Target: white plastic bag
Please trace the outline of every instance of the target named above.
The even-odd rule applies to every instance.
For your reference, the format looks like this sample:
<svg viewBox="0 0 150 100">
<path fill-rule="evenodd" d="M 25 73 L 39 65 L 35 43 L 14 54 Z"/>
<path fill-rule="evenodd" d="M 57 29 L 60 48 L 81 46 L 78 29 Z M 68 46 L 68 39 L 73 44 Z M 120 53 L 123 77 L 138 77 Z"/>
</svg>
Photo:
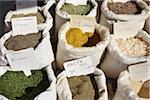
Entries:
<svg viewBox="0 0 150 100">
<path fill-rule="evenodd" d="M 50 65 L 46 67 L 45 66 L 46 73 L 47 71 L 48 78 L 51 83 L 49 84 L 51 84 L 49 88 L 45 91 L 41 93 L 33 99 L 36 100 L 57 100 L 56 87 L 56 78 L 52 69 L 51 65 Z M 0 66 L 0 77 L 6 73 L 8 71 L 12 71 L 14 70 L 9 68 L 11 67 L 7 66 Z M 0 100 L 8 100 L 6 97 L 0 94 Z"/>
<path fill-rule="evenodd" d="M 143 98 L 138 96 L 137 93 L 134 92 L 133 87 L 131 84 L 130 79 L 129 80 L 130 76 L 129 72 L 125 70 L 126 71 L 121 72 L 117 81 L 117 88 L 114 98 L 113 96 L 113 100 L 149 100 L 150 98 Z"/>
<path fill-rule="evenodd" d="M 69 85 L 65 71 L 64 71 L 58 75 L 57 79 L 57 83 L 56 87 L 57 85 L 58 100 L 72 100 L 72 96 L 71 89 L 70 91 Z M 106 79 L 104 74 L 101 70 L 97 68 L 93 74 L 94 76 L 94 78 L 96 82 L 98 89 L 100 95 L 99 96 L 97 100 L 108 100 L 108 96 L 106 83 Z"/>
<path fill-rule="evenodd" d="M 145 20 L 148 16 L 149 11 L 148 7 L 144 1 L 140 0 L 128 0 L 124 1 L 124 0 L 119 1 L 119 2 L 134 1 L 139 5 L 139 7 L 143 9 L 141 13 L 141 14 L 132 15 L 122 14 L 116 14 L 112 11 L 110 11 L 107 5 L 110 0 L 104 0 L 101 7 L 101 12 L 102 10 L 100 21 L 99 19 L 99 23 L 103 25 L 108 27 L 111 31 L 112 33 L 113 31 L 113 24 L 119 22 L 121 23 L 122 22 L 126 23 L 131 22 L 129 23 L 139 22 L 135 24 L 137 28 L 136 29 L 137 31 L 142 29 L 144 26 L 144 22 Z M 131 27 L 133 27 L 132 25 Z"/>
<path fill-rule="evenodd" d="M 60 9 L 65 2 L 65 0 L 59 0 L 59 1 L 56 7 L 55 23 L 55 32 L 54 37 L 55 41 L 57 41 L 57 37 L 58 33 L 57 33 L 63 24 L 67 22 L 68 20 L 69 22 L 70 16 L 68 13 L 62 12 L 61 13 Z M 90 0 L 95 6 L 94 7 L 90 12 L 88 15 L 85 16 L 96 17 L 97 13 L 98 4 L 97 3 L 95 0 Z"/>
<path fill-rule="evenodd" d="M 108 77 L 113 78 L 117 78 L 120 72 L 126 69 L 128 65 L 137 63 L 144 62 L 150 60 L 150 54 L 149 56 L 137 57 L 130 57 L 123 54 L 118 47 L 114 37 L 113 38 L 113 34 L 110 39 L 110 43 L 109 41 L 107 52 L 104 59 L 101 64 L 101 69 L 105 72 Z M 149 34 L 142 30 L 141 29 L 137 35 L 137 37 L 141 38 L 145 41 L 150 45 L 150 36 Z"/>
<path fill-rule="evenodd" d="M 63 67 L 63 63 L 69 60 L 71 60 L 84 57 L 89 56 L 90 56 L 95 67 L 100 63 L 100 60 L 103 53 L 108 44 L 110 36 L 108 29 L 103 26 L 102 26 L 98 24 L 96 24 L 96 30 L 97 32 L 100 36 L 101 40 L 100 42 L 95 45 L 97 46 L 89 47 L 83 47 L 79 48 L 73 47 L 74 46 L 68 44 L 66 40 L 66 33 L 69 29 L 70 27 L 70 23 L 68 22 L 64 24 L 61 28 L 58 35 L 58 39 L 59 39 L 57 48 L 56 59 L 58 66 L 58 67 L 62 69 Z"/>
<path fill-rule="evenodd" d="M 38 61 L 40 62 L 40 67 L 44 67 L 48 65 L 52 62 L 54 61 L 54 57 L 51 44 L 50 41 L 50 37 L 49 32 L 46 28 L 42 27 L 40 28 L 39 29 L 40 32 L 42 30 L 43 31 L 42 34 L 42 40 L 34 50 Z M 2 62 L 2 64 L 0 64 L 1 65 L 6 65 L 8 64 L 8 60 L 6 58 L 6 53 L 12 52 L 14 50 L 7 50 L 7 49 L 4 45 L 6 40 L 10 38 L 12 35 L 12 31 L 11 31 L 7 33 L 2 36 L 0 40 L 0 49 L 1 53 L 0 58 L 0 62 Z"/>
<path fill-rule="evenodd" d="M 45 18 L 45 22 L 38 25 L 38 27 L 46 27 L 48 31 L 49 30 L 50 30 L 53 24 L 53 19 L 49 11 L 48 12 L 48 8 L 55 2 L 51 2 L 49 3 L 45 6 L 41 7 L 37 7 L 38 11 L 42 12 Z M 6 26 L 9 31 L 10 31 L 11 27 L 11 23 L 10 25 L 13 14 L 14 15 L 21 14 L 16 12 L 18 11 L 11 11 L 11 10 L 6 14 L 5 19 L 4 21 Z M 28 14 L 28 12 L 23 12 L 25 13 L 20 13 L 23 14 Z"/>
</svg>

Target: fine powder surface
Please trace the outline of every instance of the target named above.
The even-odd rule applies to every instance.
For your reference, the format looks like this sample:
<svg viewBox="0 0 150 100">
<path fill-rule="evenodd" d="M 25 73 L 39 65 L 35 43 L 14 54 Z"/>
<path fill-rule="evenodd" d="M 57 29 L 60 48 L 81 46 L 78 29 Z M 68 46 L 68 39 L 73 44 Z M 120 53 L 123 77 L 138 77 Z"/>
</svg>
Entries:
<svg viewBox="0 0 150 100">
<path fill-rule="evenodd" d="M 34 48 L 41 42 L 42 36 L 42 32 L 38 32 L 40 33 L 33 33 L 26 35 L 19 35 L 11 37 L 8 39 L 6 41 L 4 45 L 8 50 L 15 50 L 15 51 L 29 48 Z"/>
<path fill-rule="evenodd" d="M 13 15 L 12 18 L 26 17 L 36 16 L 37 18 L 37 23 L 40 24 L 45 22 L 45 19 L 41 12 L 36 12 L 38 13 L 33 13 L 25 14 L 21 14 Z"/>
<path fill-rule="evenodd" d="M 101 39 L 100 38 L 99 34 L 96 32 L 92 33 L 88 32 L 83 33 L 81 29 L 77 28 L 71 28 L 67 31 L 66 36 L 67 43 L 75 47 L 89 47 L 96 46 L 97 43 L 100 42 Z"/>
<path fill-rule="evenodd" d="M 88 2 L 87 5 L 78 5 L 76 6 L 72 4 L 66 3 L 65 2 L 63 6 L 62 4 L 62 8 L 61 6 L 60 11 L 65 12 L 66 12 L 71 15 L 87 15 L 93 8 L 94 7 L 92 3 L 90 2 Z"/>
<path fill-rule="evenodd" d="M 72 93 L 73 99 L 74 100 L 94 100 L 95 92 L 95 91 L 90 78 L 89 76 L 73 76 L 75 77 L 68 78 L 69 85 Z"/>
<path fill-rule="evenodd" d="M 46 90 L 50 85 L 50 82 L 49 82 L 47 74 L 45 70 L 34 70 L 36 71 L 32 71 L 32 75 L 28 77 L 24 75 L 25 74 L 21 71 L 18 72 L 14 71 L 16 72 L 10 71 L 6 72 L 0 79 L 0 94 L 4 95 L 5 96 L 10 100 L 34 100 L 35 97 Z"/>
<path fill-rule="evenodd" d="M 130 2 L 123 3 L 119 2 L 112 3 L 108 3 L 108 7 L 110 11 L 112 11 L 116 14 L 140 14 L 142 10 L 141 9 L 135 2 L 128 1 Z"/>
<path fill-rule="evenodd" d="M 142 40 L 142 39 L 134 37 L 130 37 L 132 38 L 120 38 L 116 39 L 117 44 L 119 48 L 121 51 L 122 52 L 126 55 L 131 57 L 144 56 L 148 56 L 149 54 L 149 48 L 150 48 L 147 42 Z"/>
</svg>

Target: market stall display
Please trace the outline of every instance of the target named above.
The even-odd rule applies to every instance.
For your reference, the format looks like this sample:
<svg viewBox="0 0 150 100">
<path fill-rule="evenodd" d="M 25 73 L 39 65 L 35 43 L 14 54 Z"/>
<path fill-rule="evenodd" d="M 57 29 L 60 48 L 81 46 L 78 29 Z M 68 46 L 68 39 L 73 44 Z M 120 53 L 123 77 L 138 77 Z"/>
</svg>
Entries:
<svg viewBox="0 0 150 100">
<path fill-rule="evenodd" d="M 150 100 L 150 79 L 149 74 L 150 70 L 150 34 L 150 1 L 148 0 L 36 0 L 31 3 L 24 1 L 17 0 L 14 2 L 0 1 L 0 4 L 6 7 L 2 13 L 3 18 L 1 18 L 4 23 L 4 33 L 0 39 L 0 100 Z M 13 6 L 6 5 L 11 2 Z M 9 6 L 7 10 L 7 6 Z"/>
</svg>

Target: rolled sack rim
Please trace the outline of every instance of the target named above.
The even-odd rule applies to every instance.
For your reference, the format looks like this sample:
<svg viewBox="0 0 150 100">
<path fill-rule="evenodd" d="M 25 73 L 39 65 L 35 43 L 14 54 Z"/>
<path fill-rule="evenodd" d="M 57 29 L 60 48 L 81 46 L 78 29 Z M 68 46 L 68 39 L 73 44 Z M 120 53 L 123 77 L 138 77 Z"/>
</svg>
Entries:
<svg viewBox="0 0 150 100">
<path fill-rule="evenodd" d="M 44 71 L 45 69 L 48 77 L 48 79 L 51 84 L 50 84 L 49 88 L 45 89 L 47 90 L 43 92 L 38 95 L 33 99 L 35 100 L 39 100 L 38 97 L 39 96 L 41 96 L 39 95 L 45 92 L 51 92 L 49 91 L 53 92 L 53 94 L 56 94 L 56 78 L 52 69 L 51 65 L 47 65 L 49 66 L 45 66 Z M 5 67 L 0 67 L 0 70 L 6 71 L 2 74 L 0 72 L 0 79 L 2 75 L 3 75 L 8 71 L 15 71 L 9 68 L 11 67 L 7 66 L 3 66 Z M 6 97 L 0 94 L 0 99 L 4 100 L 2 99 L 7 100 L 8 100 Z M 36 70 L 40 70 L 42 69 L 38 69 Z M 53 95 L 55 96 L 57 95 Z M 58 97 L 54 97 L 56 98 Z M 55 100 L 57 99 L 53 99 Z"/>
<path fill-rule="evenodd" d="M 48 6 L 44 6 L 42 7 L 37 7 L 38 11 L 41 11 L 39 12 L 43 13 L 45 20 L 45 22 L 43 23 L 38 24 L 38 27 L 42 26 L 46 27 L 48 25 L 46 24 L 51 25 L 49 24 L 53 25 L 53 19 L 50 13 L 51 12 L 49 12 L 47 7 L 50 7 Z M 27 12 L 21 13 L 17 13 L 17 12 L 15 9 L 14 11 L 10 10 L 11 11 L 8 11 L 4 19 L 4 22 L 7 27 L 9 27 L 9 23 L 11 23 L 11 20 L 13 15 L 22 14 L 29 14 Z M 53 27 L 51 26 L 49 26 L 49 30 Z"/>
<path fill-rule="evenodd" d="M 101 10 L 105 17 L 109 19 L 107 20 L 116 20 L 125 21 L 140 20 L 145 20 L 148 16 L 148 12 L 149 14 L 150 10 L 148 6 L 144 1 L 140 0 L 127 0 L 130 1 L 135 1 L 138 5 L 139 7 L 143 9 L 141 12 L 141 14 L 134 15 L 124 14 L 116 14 L 112 11 L 110 11 L 107 5 L 107 2 L 108 4 L 109 0 L 104 0 L 101 6 Z"/>
<path fill-rule="evenodd" d="M 67 22 L 59 29 L 61 30 L 57 33 L 61 33 L 59 34 L 58 35 L 59 41 L 61 41 L 61 44 L 64 44 L 59 46 L 67 47 L 65 49 L 68 51 L 66 52 L 77 53 L 81 52 L 81 50 L 85 52 L 87 52 L 92 51 L 90 52 L 98 50 L 97 51 L 104 49 L 105 48 L 106 48 L 109 42 L 110 38 L 110 31 L 105 26 L 98 24 L 96 24 L 96 28 L 98 28 L 95 30 L 100 30 L 100 32 L 98 32 L 100 35 L 101 38 L 101 34 L 104 30 L 105 33 L 102 33 L 106 36 L 102 39 L 101 40 L 101 41 L 96 44 L 96 46 L 89 47 L 85 47 L 77 48 L 67 43 L 66 38 L 66 33 L 69 29 L 70 28 L 70 24 L 71 23 Z"/>
<path fill-rule="evenodd" d="M 95 68 L 95 69 L 94 73 L 92 73 L 94 76 L 94 78 L 98 87 L 100 93 L 102 89 L 103 91 L 104 89 L 104 91 L 103 95 L 100 95 L 97 100 L 101 99 L 108 100 L 108 95 L 106 83 L 106 78 L 104 73 L 101 69 Z M 56 84 L 57 86 L 56 87 L 61 84 L 62 84 L 62 80 L 65 80 L 63 79 L 67 80 L 67 84 L 65 85 L 68 85 L 67 87 L 69 87 L 69 83 L 68 82 L 67 76 L 68 77 L 65 71 L 61 72 L 57 77 L 57 81 Z M 68 98 L 72 98 L 72 92 L 71 95 L 68 94 L 67 96 L 69 96 Z M 69 94 L 71 92 L 70 88 L 69 88 L 70 91 Z M 85 74 L 83 75 L 88 75 L 86 74 Z M 58 88 L 57 91 L 59 91 Z M 66 100 L 71 100 L 69 99 L 68 99 Z M 99 83 L 101 84 L 98 84 Z"/>
<path fill-rule="evenodd" d="M 10 32 L 6 33 L 0 38 L 0 42 L 1 46 L 0 49 L 3 57 L 4 56 L 5 58 L 6 54 L 7 53 L 15 51 L 13 50 L 8 50 L 4 45 L 7 39 L 8 39 L 12 36 L 13 32 L 12 29 Z M 44 31 L 42 33 L 42 40 L 34 50 L 38 49 L 42 43 L 46 38 L 50 38 L 49 33 L 46 28 L 40 28 L 39 27 L 38 32 L 40 31 Z M 20 34 L 18 35 L 22 35 L 24 34 Z M 17 36 L 16 34 L 15 36 Z"/>
<path fill-rule="evenodd" d="M 118 90 L 116 91 L 120 92 L 120 93 L 123 97 L 128 99 L 129 100 L 134 100 L 132 99 L 137 100 L 142 100 L 140 99 L 145 100 L 149 100 L 149 98 L 143 98 L 137 95 L 133 90 L 130 80 L 129 81 L 130 76 L 129 72 L 126 70 L 124 71 L 122 71 L 119 76 L 117 82 L 118 87 L 117 88 Z"/>
<path fill-rule="evenodd" d="M 60 9 L 64 3 L 66 1 L 64 0 L 59 0 L 59 1 L 56 7 L 56 14 L 60 17 L 64 19 L 68 19 L 66 20 L 70 19 L 70 15 L 66 12 L 61 12 Z M 98 8 L 98 3 L 94 0 L 90 0 L 94 5 L 94 7 L 90 12 L 89 14 L 85 15 L 86 16 L 92 17 L 96 17 Z M 87 0 L 87 1 L 88 1 L 89 0 Z"/>
<path fill-rule="evenodd" d="M 113 36 L 112 34 L 110 40 L 110 41 L 108 45 L 108 51 L 109 51 L 111 56 L 112 56 L 116 59 L 126 64 L 132 64 L 142 62 L 149 61 L 150 59 L 150 55 L 146 56 L 134 57 L 130 57 L 124 54 L 123 55 L 123 51 L 122 53 L 121 51 L 117 45 L 117 44 L 114 37 Z M 137 33 L 136 37 L 140 37 L 141 38 L 147 42 L 148 42 L 149 46 L 150 44 L 150 37 L 148 33 L 143 30 L 139 30 L 138 35 Z"/>
</svg>

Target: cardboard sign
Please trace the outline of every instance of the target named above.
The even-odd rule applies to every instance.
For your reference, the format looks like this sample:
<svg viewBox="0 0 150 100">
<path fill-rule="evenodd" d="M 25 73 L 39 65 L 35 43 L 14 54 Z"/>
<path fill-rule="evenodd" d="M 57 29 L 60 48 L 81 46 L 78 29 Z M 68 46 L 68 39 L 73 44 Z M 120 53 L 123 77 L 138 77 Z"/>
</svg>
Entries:
<svg viewBox="0 0 150 100">
<path fill-rule="evenodd" d="M 124 38 L 133 37 L 137 34 L 139 30 L 143 28 L 144 24 L 144 22 L 133 21 L 130 21 L 126 22 L 114 22 L 113 25 L 113 29 L 114 37 L 117 38 Z"/>
<path fill-rule="evenodd" d="M 79 28 L 84 32 L 89 32 L 94 33 L 95 29 L 96 20 L 95 17 L 82 16 L 78 15 L 73 15 L 71 16 L 70 17 L 70 27 L 73 28 Z"/>
<path fill-rule="evenodd" d="M 86 58 L 76 59 L 78 60 L 69 61 L 65 63 L 64 62 L 64 67 L 68 77 L 75 76 L 86 75 L 94 72 L 95 71 L 95 67 L 94 67 L 90 57 L 84 57 Z"/>
<path fill-rule="evenodd" d="M 8 53 L 6 55 L 7 58 L 10 66 L 11 68 L 12 69 L 18 71 L 24 71 L 26 73 L 31 74 L 30 71 L 32 70 L 39 69 L 40 65 L 39 66 L 38 61 L 37 59 L 33 48 L 27 48 L 29 49 L 25 49 L 21 50 Z"/>
<path fill-rule="evenodd" d="M 143 63 L 129 66 L 128 68 L 131 78 L 133 78 L 135 80 L 143 81 L 143 82 L 150 79 L 150 62 L 145 62 L 147 63 Z"/>
<path fill-rule="evenodd" d="M 16 0 L 16 10 L 18 14 L 21 13 L 37 13 L 38 12 L 37 7 L 37 0 Z"/>
<path fill-rule="evenodd" d="M 87 4 L 87 0 L 65 0 L 66 3 L 69 3 L 75 5 L 86 5 Z"/>
<path fill-rule="evenodd" d="M 23 35 L 31 33 L 37 33 L 38 32 L 37 23 L 37 19 L 34 15 L 34 17 L 28 17 L 14 18 L 12 20 L 12 27 L 13 35 L 12 33 L 13 36 L 21 34 L 25 34 Z"/>
</svg>

